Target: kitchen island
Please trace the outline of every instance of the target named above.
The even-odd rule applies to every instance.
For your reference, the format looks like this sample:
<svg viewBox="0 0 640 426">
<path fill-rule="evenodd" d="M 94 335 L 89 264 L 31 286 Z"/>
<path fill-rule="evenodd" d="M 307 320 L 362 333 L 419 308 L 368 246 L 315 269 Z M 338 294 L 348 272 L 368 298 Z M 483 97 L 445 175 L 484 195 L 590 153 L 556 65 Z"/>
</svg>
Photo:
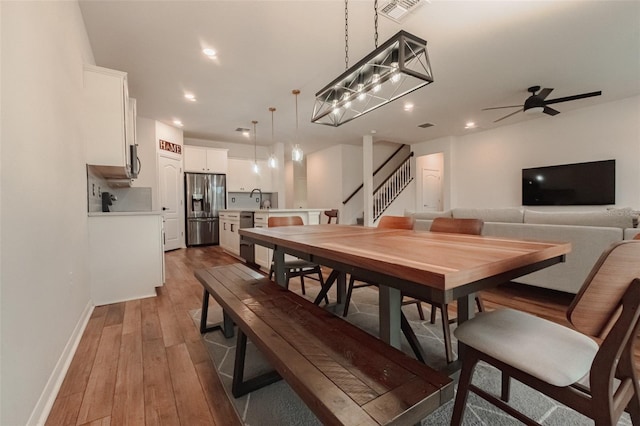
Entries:
<svg viewBox="0 0 640 426">
<path fill-rule="evenodd" d="M 305 225 L 316 225 L 322 223 L 326 223 L 327 219 L 323 212 L 331 208 L 311 209 L 275 209 L 230 209 L 220 210 L 220 246 L 228 253 L 240 259 L 240 238 L 237 230 L 240 228 L 240 212 L 252 212 L 254 216 L 253 226 L 257 228 L 264 228 L 268 227 L 268 218 L 276 216 L 278 217 L 287 216 L 300 216 Z M 270 267 L 272 254 L 271 250 L 261 246 L 255 246 L 255 263 L 259 265 L 263 270 L 268 271 Z"/>
</svg>

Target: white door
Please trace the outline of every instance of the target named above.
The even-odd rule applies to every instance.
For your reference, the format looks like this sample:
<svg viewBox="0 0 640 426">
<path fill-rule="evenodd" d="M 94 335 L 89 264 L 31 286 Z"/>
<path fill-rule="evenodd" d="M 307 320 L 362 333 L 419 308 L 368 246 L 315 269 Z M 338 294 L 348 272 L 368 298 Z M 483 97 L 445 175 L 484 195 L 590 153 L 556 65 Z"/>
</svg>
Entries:
<svg viewBox="0 0 640 426">
<path fill-rule="evenodd" d="M 423 210 L 430 211 L 438 211 L 442 209 L 441 204 L 441 174 L 440 170 L 428 169 L 422 169 L 422 198 Z"/>
<path fill-rule="evenodd" d="M 180 214 L 182 210 L 182 184 L 181 161 L 176 159 L 159 156 L 159 184 L 161 207 L 163 213 L 164 231 L 164 251 L 174 250 L 181 247 L 183 232 L 181 225 Z"/>
</svg>

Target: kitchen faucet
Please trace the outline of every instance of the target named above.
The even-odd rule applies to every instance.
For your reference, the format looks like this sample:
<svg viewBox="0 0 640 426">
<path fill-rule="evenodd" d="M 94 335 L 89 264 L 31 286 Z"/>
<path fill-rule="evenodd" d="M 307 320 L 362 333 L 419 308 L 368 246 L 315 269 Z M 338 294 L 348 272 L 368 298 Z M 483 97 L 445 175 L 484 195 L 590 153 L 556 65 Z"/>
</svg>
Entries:
<svg viewBox="0 0 640 426">
<path fill-rule="evenodd" d="M 261 189 L 257 188 L 252 189 L 252 190 L 250 194 L 250 197 L 251 199 L 256 191 L 259 193 L 259 208 L 261 209 L 263 208 L 262 203 L 262 193 Z"/>
</svg>

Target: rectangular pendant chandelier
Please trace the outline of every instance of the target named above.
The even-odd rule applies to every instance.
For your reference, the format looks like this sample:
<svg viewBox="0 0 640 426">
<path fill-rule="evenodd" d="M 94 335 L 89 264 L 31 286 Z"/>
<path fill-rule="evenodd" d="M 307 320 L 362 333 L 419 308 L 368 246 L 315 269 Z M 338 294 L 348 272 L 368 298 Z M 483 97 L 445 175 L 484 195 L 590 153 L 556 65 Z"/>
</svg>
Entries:
<svg viewBox="0 0 640 426">
<path fill-rule="evenodd" d="M 433 78 L 426 47 L 427 41 L 401 30 L 317 93 L 311 122 L 337 127 L 433 82 Z"/>
</svg>

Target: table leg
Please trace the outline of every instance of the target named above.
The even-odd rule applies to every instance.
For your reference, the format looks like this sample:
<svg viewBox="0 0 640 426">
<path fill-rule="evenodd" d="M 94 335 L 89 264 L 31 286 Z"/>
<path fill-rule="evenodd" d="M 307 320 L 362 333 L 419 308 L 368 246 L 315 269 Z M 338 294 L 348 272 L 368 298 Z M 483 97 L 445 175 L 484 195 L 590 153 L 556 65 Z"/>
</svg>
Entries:
<svg viewBox="0 0 640 426">
<path fill-rule="evenodd" d="M 402 298 L 401 293 L 398 289 L 393 288 L 382 285 L 379 285 L 379 315 L 380 323 L 379 327 L 380 339 L 397 348 L 401 348 L 401 302 Z"/>
<path fill-rule="evenodd" d="M 346 298 L 346 273 L 342 272 L 339 272 L 336 283 L 337 283 L 337 288 L 336 286 L 337 294 L 337 304 L 341 304 L 345 302 Z"/>
<path fill-rule="evenodd" d="M 279 247 L 275 247 L 273 255 L 274 267 L 274 274 L 275 282 L 281 286 L 286 288 L 286 280 L 284 264 L 284 257 L 285 255 L 283 250 Z"/>
</svg>

